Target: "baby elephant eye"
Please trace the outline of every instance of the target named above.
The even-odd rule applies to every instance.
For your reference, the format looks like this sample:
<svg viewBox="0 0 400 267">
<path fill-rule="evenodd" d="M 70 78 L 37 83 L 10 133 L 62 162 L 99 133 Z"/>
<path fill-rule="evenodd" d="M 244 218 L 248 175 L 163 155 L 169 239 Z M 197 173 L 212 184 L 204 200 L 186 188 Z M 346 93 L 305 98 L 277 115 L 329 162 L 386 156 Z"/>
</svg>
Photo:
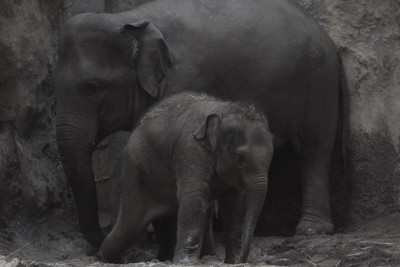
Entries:
<svg viewBox="0 0 400 267">
<path fill-rule="evenodd" d="M 241 166 L 243 163 L 243 155 L 242 155 L 239 153 L 235 153 L 234 157 L 235 157 L 236 164 L 239 166 Z"/>
</svg>

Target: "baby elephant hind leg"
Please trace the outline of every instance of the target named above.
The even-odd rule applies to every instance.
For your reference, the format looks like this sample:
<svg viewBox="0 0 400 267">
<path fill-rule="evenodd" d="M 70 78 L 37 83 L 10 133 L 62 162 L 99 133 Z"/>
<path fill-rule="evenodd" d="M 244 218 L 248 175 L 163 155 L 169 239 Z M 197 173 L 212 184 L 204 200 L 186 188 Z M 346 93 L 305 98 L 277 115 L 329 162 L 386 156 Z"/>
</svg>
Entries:
<svg viewBox="0 0 400 267">
<path fill-rule="evenodd" d="M 153 205 L 144 195 L 141 191 L 137 189 L 130 192 L 129 201 L 126 201 L 123 196 L 121 203 L 120 213 L 116 225 L 104 241 L 99 252 L 99 257 L 108 262 L 117 263 L 120 261 L 121 257 L 126 249 L 135 242 L 140 240 L 141 237 L 146 231 L 147 226 L 154 220 L 160 216 L 160 212 L 162 209 Z"/>
<path fill-rule="evenodd" d="M 159 245 L 158 260 L 163 261 L 169 260 L 172 261 L 176 244 L 177 224 L 177 215 L 175 214 L 153 221 L 153 226 Z"/>
<path fill-rule="evenodd" d="M 147 226 L 149 222 L 144 221 L 143 219 L 145 216 L 145 211 L 142 205 L 133 205 L 133 209 L 127 210 L 121 209 L 116 225 L 114 227 L 103 242 L 99 251 L 99 257 L 106 262 L 115 263 L 119 263 L 122 255 L 126 249 L 136 241 L 140 239 L 141 235 L 143 235 Z"/>
</svg>

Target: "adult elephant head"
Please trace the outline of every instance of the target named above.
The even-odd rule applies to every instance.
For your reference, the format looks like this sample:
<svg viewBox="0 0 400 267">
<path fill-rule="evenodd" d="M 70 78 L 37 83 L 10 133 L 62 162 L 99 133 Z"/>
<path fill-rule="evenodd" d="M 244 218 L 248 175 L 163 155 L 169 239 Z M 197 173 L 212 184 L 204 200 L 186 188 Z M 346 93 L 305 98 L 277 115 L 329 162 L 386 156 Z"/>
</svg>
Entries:
<svg viewBox="0 0 400 267">
<path fill-rule="evenodd" d="M 57 141 L 62 162 L 69 183 L 72 189 L 77 207 L 79 225 L 86 239 L 95 247 L 99 247 L 104 237 L 98 221 L 97 196 L 91 160 L 91 155 L 94 148 L 99 141 L 111 133 L 120 130 L 131 130 L 136 120 L 144 110 L 159 93 L 159 83 L 172 63 L 169 51 L 160 31 L 146 20 L 131 24 L 120 24 L 109 20 L 101 21 L 99 16 L 92 14 L 81 14 L 70 19 L 65 28 L 56 75 L 56 86 L 57 108 L 56 127 Z"/>
</svg>

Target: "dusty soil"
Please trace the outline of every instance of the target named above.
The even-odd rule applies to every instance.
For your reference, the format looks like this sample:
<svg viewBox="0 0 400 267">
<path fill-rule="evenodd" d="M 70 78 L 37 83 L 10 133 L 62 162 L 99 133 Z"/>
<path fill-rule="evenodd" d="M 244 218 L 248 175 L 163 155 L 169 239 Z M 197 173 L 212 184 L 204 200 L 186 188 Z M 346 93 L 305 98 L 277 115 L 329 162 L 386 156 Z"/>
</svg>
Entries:
<svg viewBox="0 0 400 267">
<path fill-rule="evenodd" d="M 283 237 L 274 236 L 264 237 L 255 237 L 252 248 L 250 259 L 251 265 L 300 266 L 400 266 L 400 213 L 393 213 L 366 223 L 362 223 L 338 230 L 336 234 L 332 236 L 307 237 L 303 236 Z M 117 266 L 102 263 L 95 257 L 86 255 L 86 244 L 76 227 L 76 223 L 64 216 L 51 215 L 45 219 L 18 223 L 5 231 L 1 231 L 0 244 L 0 266 Z M 141 244 L 131 249 L 128 255 L 128 262 L 137 261 L 125 266 L 174 266 L 170 263 L 162 263 L 152 259 L 158 250 L 153 235 L 149 232 Z M 217 256 L 203 258 L 201 265 L 206 266 L 223 266 L 223 247 L 220 241 L 220 233 L 216 233 L 217 245 Z"/>
</svg>

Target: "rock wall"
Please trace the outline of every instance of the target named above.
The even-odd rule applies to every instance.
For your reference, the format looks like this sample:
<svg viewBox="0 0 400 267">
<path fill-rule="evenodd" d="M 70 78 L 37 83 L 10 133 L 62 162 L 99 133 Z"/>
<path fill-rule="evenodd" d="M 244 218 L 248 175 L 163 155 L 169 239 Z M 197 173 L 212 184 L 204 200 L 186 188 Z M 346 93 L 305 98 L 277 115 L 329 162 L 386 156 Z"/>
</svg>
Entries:
<svg viewBox="0 0 400 267">
<path fill-rule="evenodd" d="M 332 1 L 306 0 L 299 1 L 317 20 L 327 31 L 338 47 L 343 63 L 347 86 L 343 91 L 345 136 L 347 160 L 347 176 L 350 180 L 349 217 L 353 220 L 365 219 L 378 216 L 390 212 L 399 207 L 400 174 L 400 160 L 399 156 L 400 140 L 400 2 L 395 0 L 384 0 L 380 1 L 366 0 L 352 1 L 338 0 Z"/>
<path fill-rule="evenodd" d="M 45 212 L 50 208 L 59 204 L 64 197 L 65 185 L 63 174 L 58 158 L 58 154 L 55 142 L 53 118 L 54 120 L 55 103 L 51 75 L 57 56 L 57 50 L 61 28 L 68 12 L 70 3 L 66 1 L 34 1 L 6 0 L 0 2 L 0 74 L 0 185 L 0 219 L 3 225 L 13 218 Z"/>
<path fill-rule="evenodd" d="M 342 121 L 347 167 L 344 175 L 340 145 L 335 153 L 332 168 L 332 199 L 333 213 L 342 220 L 353 222 L 378 216 L 391 212 L 399 207 L 400 173 L 399 151 L 400 147 L 400 47 L 400 2 L 396 0 L 361 0 L 357 1 L 335 0 L 299 0 L 300 4 L 306 8 L 327 31 L 337 45 L 342 59 L 345 77 L 343 81 L 343 112 Z M 12 218 L 46 212 L 55 207 L 62 207 L 69 210 L 73 207 L 55 145 L 54 123 L 55 101 L 51 76 L 57 59 L 57 52 L 62 25 L 70 15 L 81 12 L 120 12 L 140 3 L 144 0 L 86 0 L 82 1 L 74 0 L 51 1 L 37 0 L 5 0 L 0 2 L 0 182 L 0 226 L 5 224 Z M 120 145 L 118 139 L 110 138 L 95 156 L 96 167 L 110 160 L 109 151 Z M 99 177 L 104 174 L 104 169 L 98 168 Z M 294 202 L 295 212 L 299 207 L 298 202 Z"/>
</svg>

